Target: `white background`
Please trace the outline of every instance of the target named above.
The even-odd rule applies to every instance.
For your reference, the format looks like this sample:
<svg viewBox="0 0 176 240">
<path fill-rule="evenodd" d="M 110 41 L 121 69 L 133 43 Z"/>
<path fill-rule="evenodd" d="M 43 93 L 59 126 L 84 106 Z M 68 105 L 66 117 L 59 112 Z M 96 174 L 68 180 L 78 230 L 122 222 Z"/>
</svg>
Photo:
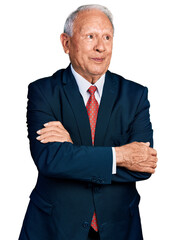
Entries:
<svg viewBox="0 0 176 240">
<path fill-rule="evenodd" d="M 17 240 L 19 234 L 31 191 L 35 184 L 37 175 L 37 171 L 30 155 L 27 137 L 26 120 L 27 87 L 30 82 L 42 77 L 49 76 L 59 69 L 67 67 L 69 62 L 68 56 L 64 54 L 60 42 L 60 34 L 63 29 L 64 22 L 69 13 L 80 5 L 93 3 L 87 0 L 69 0 L 65 1 L 51 0 L 9 1 L 7 0 L 0 4 L 0 22 L 1 26 L 0 49 L 1 68 L 0 73 L 0 139 L 1 143 L 0 184 L 0 219 L 0 240 Z M 113 55 L 110 70 L 148 87 L 151 106 L 151 119 L 154 131 L 155 148 L 158 152 L 159 161 L 157 170 L 151 179 L 137 184 L 141 197 L 140 209 L 145 240 L 171 240 L 176 239 L 175 224 L 176 207 L 175 176 L 176 123 L 175 105 L 176 101 L 176 88 L 174 84 L 176 79 L 176 69 L 175 65 L 176 59 L 176 37 L 175 28 L 176 18 L 174 0 L 116 0 L 98 0 L 95 2 L 107 6 L 112 12 L 114 16 L 115 33 Z"/>
</svg>

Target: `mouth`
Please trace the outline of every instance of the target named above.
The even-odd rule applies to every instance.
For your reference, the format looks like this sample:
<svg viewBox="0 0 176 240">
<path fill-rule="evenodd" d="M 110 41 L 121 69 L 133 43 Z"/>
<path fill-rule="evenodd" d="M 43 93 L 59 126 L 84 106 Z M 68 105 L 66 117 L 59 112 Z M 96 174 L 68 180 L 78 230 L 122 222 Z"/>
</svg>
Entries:
<svg viewBox="0 0 176 240">
<path fill-rule="evenodd" d="M 106 58 L 91 58 L 94 62 L 98 63 L 102 63 L 105 59 Z"/>
</svg>

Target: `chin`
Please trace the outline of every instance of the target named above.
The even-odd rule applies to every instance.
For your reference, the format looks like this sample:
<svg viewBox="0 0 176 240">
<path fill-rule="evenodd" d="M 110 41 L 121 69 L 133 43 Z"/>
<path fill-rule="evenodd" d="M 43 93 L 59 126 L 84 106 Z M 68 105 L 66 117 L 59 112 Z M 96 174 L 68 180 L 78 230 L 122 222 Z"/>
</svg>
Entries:
<svg viewBox="0 0 176 240">
<path fill-rule="evenodd" d="M 94 67 L 90 69 L 90 72 L 94 75 L 102 75 L 107 71 L 107 67 L 97 66 L 92 66 Z"/>
</svg>

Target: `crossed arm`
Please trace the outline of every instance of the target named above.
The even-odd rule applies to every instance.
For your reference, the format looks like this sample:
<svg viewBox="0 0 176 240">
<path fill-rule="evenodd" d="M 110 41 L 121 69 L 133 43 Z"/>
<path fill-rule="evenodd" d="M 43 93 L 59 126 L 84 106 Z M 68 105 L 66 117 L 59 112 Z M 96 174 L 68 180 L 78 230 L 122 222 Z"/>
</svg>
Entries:
<svg viewBox="0 0 176 240">
<path fill-rule="evenodd" d="M 117 167 L 123 167 L 131 171 L 142 172 L 144 172 L 152 174 L 155 172 L 155 168 L 157 167 L 157 154 L 156 150 L 150 147 L 150 143 L 138 142 L 133 142 L 119 147 L 115 147 L 116 155 L 116 163 Z M 41 129 L 37 131 L 38 136 L 37 140 L 44 144 L 50 142 L 68 142 L 73 143 L 69 133 L 68 132 L 64 127 L 61 122 L 57 121 L 54 121 L 44 124 L 44 128 Z"/>
</svg>

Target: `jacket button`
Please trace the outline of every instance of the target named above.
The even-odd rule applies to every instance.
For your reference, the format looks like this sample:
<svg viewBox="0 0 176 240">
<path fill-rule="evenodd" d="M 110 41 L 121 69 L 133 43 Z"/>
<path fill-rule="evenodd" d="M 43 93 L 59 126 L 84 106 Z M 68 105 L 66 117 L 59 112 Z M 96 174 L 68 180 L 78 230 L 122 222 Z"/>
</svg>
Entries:
<svg viewBox="0 0 176 240">
<path fill-rule="evenodd" d="M 92 181 L 93 183 L 97 183 L 97 178 L 96 177 L 92 177 Z"/>
<path fill-rule="evenodd" d="M 83 222 L 83 226 L 84 228 L 88 228 L 89 227 L 89 223 L 87 222 Z"/>
<path fill-rule="evenodd" d="M 97 183 L 102 184 L 104 181 L 103 180 L 99 178 L 97 181 Z"/>
</svg>

